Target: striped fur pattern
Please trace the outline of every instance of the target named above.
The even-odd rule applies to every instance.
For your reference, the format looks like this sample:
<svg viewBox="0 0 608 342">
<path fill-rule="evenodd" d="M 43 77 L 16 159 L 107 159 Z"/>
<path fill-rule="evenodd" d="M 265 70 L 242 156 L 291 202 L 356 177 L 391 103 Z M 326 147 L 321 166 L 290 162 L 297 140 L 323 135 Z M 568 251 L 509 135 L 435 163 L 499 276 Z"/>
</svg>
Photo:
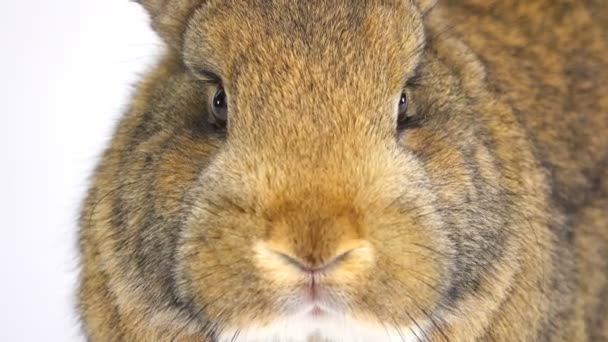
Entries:
<svg viewBox="0 0 608 342">
<path fill-rule="evenodd" d="M 151 16 L 152 25 L 167 44 L 166 54 L 138 85 L 93 178 L 80 220 L 81 271 L 79 305 L 85 334 L 93 341 L 608 341 L 608 65 L 608 3 L 601 0 L 296 0 L 139 0 Z M 226 92 L 228 120 L 225 126 L 212 115 L 213 95 L 221 86 Z M 407 95 L 407 125 L 398 128 L 400 94 Z"/>
</svg>

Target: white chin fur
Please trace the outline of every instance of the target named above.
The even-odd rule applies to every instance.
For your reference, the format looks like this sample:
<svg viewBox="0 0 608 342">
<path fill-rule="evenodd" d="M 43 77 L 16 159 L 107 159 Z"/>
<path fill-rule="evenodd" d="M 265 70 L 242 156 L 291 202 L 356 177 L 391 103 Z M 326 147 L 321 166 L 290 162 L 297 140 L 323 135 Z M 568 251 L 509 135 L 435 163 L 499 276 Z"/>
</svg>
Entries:
<svg viewBox="0 0 608 342">
<path fill-rule="evenodd" d="M 326 315 L 321 318 L 317 318 L 303 314 L 293 316 L 264 327 L 242 327 L 237 337 L 234 329 L 224 331 L 219 337 L 219 342 L 335 342 L 406 342 L 425 341 L 423 330 L 428 328 L 428 322 L 419 322 L 419 326 L 394 328 L 387 326 L 386 328 L 380 325 L 367 325 L 344 316 Z"/>
</svg>

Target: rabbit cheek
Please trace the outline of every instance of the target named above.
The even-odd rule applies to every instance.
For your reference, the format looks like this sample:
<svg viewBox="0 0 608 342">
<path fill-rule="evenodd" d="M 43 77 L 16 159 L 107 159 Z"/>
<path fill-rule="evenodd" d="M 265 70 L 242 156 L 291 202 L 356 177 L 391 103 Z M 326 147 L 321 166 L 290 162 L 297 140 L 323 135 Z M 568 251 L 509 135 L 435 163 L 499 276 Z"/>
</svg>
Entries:
<svg viewBox="0 0 608 342">
<path fill-rule="evenodd" d="M 357 304 L 366 311 L 360 314 L 369 316 L 370 312 L 378 316 L 377 320 L 389 326 L 397 325 L 401 327 L 416 326 L 425 327 L 440 316 L 436 316 L 443 308 L 443 301 L 446 295 L 452 268 L 453 247 L 448 235 L 449 228 L 441 214 L 441 205 L 429 199 L 428 190 L 410 188 L 408 195 L 395 207 L 393 215 L 385 213 L 384 222 L 378 222 L 378 228 L 373 230 L 370 239 L 378 251 L 377 264 L 373 274 L 367 281 L 368 285 Z"/>
<path fill-rule="evenodd" d="M 272 303 L 270 289 L 265 288 L 251 268 L 249 261 L 253 258 L 253 254 L 248 247 L 251 238 L 242 232 L 256 228 L 245 220 L 240 220 L 236 217 L 224 216 L 213 207 L 201 203 L 195 205 L 190 214 L 180 239 L 177 260 L 178 285 L 181 296 L 191 301 L 197 310 L 201 310 L 197 318 L 205 319 L 214 324 L 238 325 L 243 324 L 254 316 L 273 317 L 273 312 L 268 309 Z"/>
</svg>

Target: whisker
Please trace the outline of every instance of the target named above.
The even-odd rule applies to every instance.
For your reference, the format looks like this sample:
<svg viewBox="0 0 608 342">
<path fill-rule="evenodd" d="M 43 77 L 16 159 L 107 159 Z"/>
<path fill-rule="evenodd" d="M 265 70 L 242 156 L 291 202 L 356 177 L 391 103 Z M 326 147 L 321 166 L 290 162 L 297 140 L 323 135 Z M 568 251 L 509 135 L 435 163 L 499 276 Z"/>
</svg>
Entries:
<svg viewBox="0 0 608 342">
<path fill-rule="evenodd" d="M 414 303 L 423 314 L 428 318 L 435 328 L 442 336 L 447 342 L 451 341 L 450 340 L 447 336 L 443 330 L 443 328 L 433 319 L 434 315 L 429 315 L 429 313 L 425 310 L 416 302 Z"/>
<path fill-rule="evenodd" d="M 89 215 L 88 222 L 88 226 L 92 225 L 92 218 L 96 211 L 98 206 L 109 196 L 115 192 L 120 190 L 128 186 L 130 186 L 135 184 L 138 182 L 129 182 L 131 183 L 127 183 L 120 185 L 104 194 L 93 206 Z"/>
<path fill-rule="evenodd" d="M 194 320 L 198 319 L 199 315 L 205 310 L 205 306 L 202 306 L 198 311 L 187 320 L 172 338 L 170 341 L 175 342 L 184 331 Z"/>
<path fill-rule="evenodd" d="M 231 339 L 231 342 L 235 342 L 238 338 L 240 334 L 241 330 L 240 328 L 237 328 Z"/>
</svg>

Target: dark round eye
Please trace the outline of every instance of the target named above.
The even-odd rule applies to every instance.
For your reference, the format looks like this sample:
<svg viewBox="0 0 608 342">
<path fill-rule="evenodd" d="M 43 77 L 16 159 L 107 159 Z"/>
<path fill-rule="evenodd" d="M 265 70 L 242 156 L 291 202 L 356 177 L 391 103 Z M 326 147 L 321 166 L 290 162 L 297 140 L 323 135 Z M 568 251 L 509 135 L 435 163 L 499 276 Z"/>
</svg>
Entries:
<svg viewBox="0 0 608 342">
<path fill-rule="evenodd" d="M 399 116 L 406 115 L 408 106 L 408 101 L 406 91 L 402 92 L 401 97 L 399 103 Z"/>
<path fill-rule="evenodd" d="M 408 114 L 408 100 L 407 95 L 405 91 L 403 91 L 400 98 L 399 102 L 398 111 L 398 128 L 405 128 L 409 119 Z"/>
<path fill-rule="evenodd" d="M 225 125 L 227 121 L 227 101 L 225 92 L 223 88 L 224 87 L 220 87 L 213 96 L 211 103 L 211 112 L 213 115 L 214 122 L 219 125 Z"/>
<path fill-rule="evenodd" d="M 408 129 L 418 128 L 421 127 L 421 122 L 422 118 L 417 113 L 413 113 L 412 114 L 413 110 L 408 108 L 409 103 L 406 91 L 404 90 L 401 95 L 398 108 L 397 126 L 397 130 L 402 131 Z"/>
</svg>

